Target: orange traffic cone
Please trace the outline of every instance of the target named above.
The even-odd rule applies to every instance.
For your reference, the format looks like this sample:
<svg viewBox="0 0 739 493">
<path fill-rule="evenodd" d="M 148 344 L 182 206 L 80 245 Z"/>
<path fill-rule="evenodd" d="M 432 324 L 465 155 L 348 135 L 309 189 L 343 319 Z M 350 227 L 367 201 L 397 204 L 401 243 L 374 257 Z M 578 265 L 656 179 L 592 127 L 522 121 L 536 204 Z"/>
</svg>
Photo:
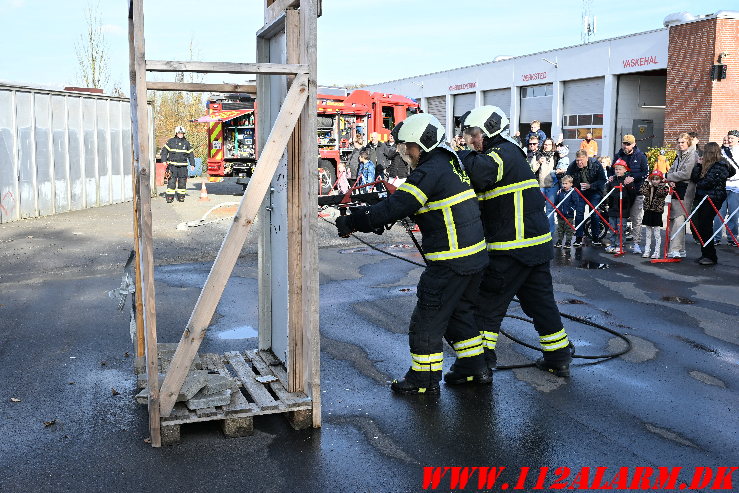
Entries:
<svg viewBox="0 0 739 493">
<path fill-rule="evenodd" d="M 201 185 L 200 201 L 209 201 L 206 185 L 204 180 L 201 184 Z"/>
</svg>

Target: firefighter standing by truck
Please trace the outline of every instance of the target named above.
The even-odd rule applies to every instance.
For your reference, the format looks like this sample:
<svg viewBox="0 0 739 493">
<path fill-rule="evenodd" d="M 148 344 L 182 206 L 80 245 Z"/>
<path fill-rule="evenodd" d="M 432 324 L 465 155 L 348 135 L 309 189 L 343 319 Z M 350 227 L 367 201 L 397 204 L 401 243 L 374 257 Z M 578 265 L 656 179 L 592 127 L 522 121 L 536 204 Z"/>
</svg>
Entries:
<svg viewBox="0 0 739 493">
<path fill-rule="evenodd" d="M 184 202 L 186 194 L 186 182 L 188 174 L 188 164 L 194 168 L 195 163 L 194 158 L 194 151 L 190 143 L 185 138 L 185 128 L 179 125 L 175 129 L 175 137 L 170 138 L 165 144 L 160 152 L 161 161 L 167 163 L 167 174 L 169 175 L 165 197 L 168 204 L 173 202 L 176 195 L 178 202 Z"/>
<path fill-rule="evenodd" d="M 417 290 L 418 301 L 411 317 L 408 331 L 412 365 L 403 379 L 392 381 L 391 390 L 405 394 L 439 393 L 443 359 L 442 336 L 455 348 L 457 360 L 445 377 L 446 384 L 479 383 L 486 384 L 492 382 L 492 372 L 485 364 L 481 336 L 474 323 L 474 308 L 480 279 L 487 262 L 484 235 L 476 196 L 456 154 L 444 144 L 444 130 L 438 120 L 430 114 L 417 114 L 396 125 L 392 132 L 397 144 L 405 143 L 406 158 L 413 169 L 405 182 L 388 198 L 370 207 L 354 207 L 352 214 L 338 217 L 336 224 L 340 236 L 345 237 L 355 231 L 382 231 L 383 226 L 411 215 L 421 230 L 423 251 L 428 264 L 420 278 Z"/>
<path fill-rule="evenodd" d="M 490 261 L 481 282 L 477 318 L 489 367 L 494 368 L 497 362 L 495 348 L 502 320 L 513 297 L 517 296 L 523 310 L 534 321 L 544 356 L 536 361 L 536 367 L 562 377 L 569 377 L 569 367 L 574 349 L 567 337 L 554 297 L 549 263 L 553 256 L 550 231 L 538 182 L 527 162 L 525 154 L 517 144 L 501 134 L 510 123 L 502 110 L 494 106 L 481 106 L 463 115 L 461 123 L 466 142 L 472 151 L 460 151 L 460 155 L 480 203 Z"/>
</svg>

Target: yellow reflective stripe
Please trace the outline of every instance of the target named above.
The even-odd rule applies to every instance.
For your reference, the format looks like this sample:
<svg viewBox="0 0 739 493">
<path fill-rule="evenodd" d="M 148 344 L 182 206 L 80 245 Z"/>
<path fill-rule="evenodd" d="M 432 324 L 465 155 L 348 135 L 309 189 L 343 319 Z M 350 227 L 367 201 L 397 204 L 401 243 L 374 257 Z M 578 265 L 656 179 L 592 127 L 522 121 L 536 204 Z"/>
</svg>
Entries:
<svg viewBox="0 0 739 493">
<path fill-rule="evenodd" d="M 428 199 L 424 192 L 414 185 L 405 182 L 398 187 L 396 191 L 404 191 L 412 195 L 419 201 L 422 206 L 428 201 Z"/>
<path fill-rule="evenodd" d="M 485 250 L 485 240 L 465 248 L 459 249 L 428 253 L 425 255 L 427 259 L 432 261 L 443 260 L 449 260 L 474 254 L 479 252 Z"/>
<path fill-rule="evenodd" d="M 424 355 L 411 353 L 412 361 L 420 363 L 430 363 L 440 361 L 442 361 L 443 357 L 443 353 L 438 353 L 428 354 Z"/>
<path fill-rule="evenodd" d="M 451 210 L 451 208 L 443 208 L 443 216 L 447 232 L 447 237 L 450 250 L 458 249 L 458 245 L 456 232 L 456 228 Z"/>
<path fill-rule="evenodd" d="M 487 331 L 481 331 L 481 336 L 485 339 L 496 341 L 498 337 L 498 333 Z"/>
<path fill-rule="evenodd" d="M 493 242 L 487 244 L 487 251 L 509 250 L 534 246 L 551 241 L 551 233 L 547 232 L 546 234 L 534 237 L 517 240 L 501 242 Z"/>
<path fill-rule="evenodd" d="M 524 235 L 523 196 L 523 191 L 515 191 L 514 194 L 514 204 L 515 226 L 515 236 L 516 240 L 520 240 L 524 239 Z"/>
<path fill-rule="evenodd" d="M 566 338 L 561 341 L 554 343 L 546 344 L 542 344 L 542 349 L 545 351 L 554 351 L 568 346 L 570 341 Z"/>
<path fill-rule="evenodd" d="M 412 370 L 417 371 L 442 371 L 443 367 L 442 363 L 437 363 L 421 365 L 413 362 L 411 368 Z"/>
<path fill-rule="evenodd" d="M 455 350 L 459 350 L 472 347 L 473 346 L 480 345 L 482 342 L 482 335 L 479 335 L 469 339 L 456 342 L 452 344 L 452 345 Z"/>
<path fill-rule="evenodd" d="M 174 150 L 172 149 L 166 144 L 165 143 L 164 148 L 171 152 Z"/>
<path fill-rule="evenodd" d="M 488 155 L 495 161 L 498 166 L 498 169 L 496 178 L 496 182 L 500 182 L 502 180 L 504 168 L 504 164 L 502 159 L 499 154 L 492 150 Z"/>
<path fill-rule="evenodd" d="M 478 356 L 484 354 L 484 350 L 481 344 L 472 348 L 461 350 L 456 351 L 457 358 L 462 358 Z"/>
<path fill-rule="evenodd" d="M 425 206 L 418 210 L 417 213 L 423 213 L 435 210 L 451 207 L 464 201 L 470 199 L 474 199 L 476 196 L 473 190 L 469 189 L 465 191 L 451 196 L 445 199 L 437 201 L 427 202 Z"/>
<path fill-rule="evenodd" d="M 552 334 L 545 335 L 539 337 L 541 342 L 543 343 L 550 342 L 558 340 L 567 335 L 565 330 L 564 328 L 559 331 Z"/>
<path fill-rule="evenodd" d="M 175 193 L 175 189 L 173 189 L 167 188 L 166 191 L 167 194 L 173 194 Z"/>
<path fill-rule="evenodd" d="M 498 196 L 531 188 L 538 188 L 539 186 L 537 179 L 531 179 L 501 187 L 497 187 L 492 190 L 477 195 L 478 200 L 488 200 Z"/>
</svg>

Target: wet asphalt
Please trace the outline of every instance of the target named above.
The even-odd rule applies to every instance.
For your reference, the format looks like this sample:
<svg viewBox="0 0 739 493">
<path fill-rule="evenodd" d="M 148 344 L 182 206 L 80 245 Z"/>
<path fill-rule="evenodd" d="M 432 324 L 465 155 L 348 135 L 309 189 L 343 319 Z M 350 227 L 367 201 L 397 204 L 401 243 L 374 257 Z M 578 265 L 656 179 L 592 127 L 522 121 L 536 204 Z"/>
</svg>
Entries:
<svg viewBox="0 0 739 493">
<path fill-rule="evenodd" d="M 730 466 L 738 463 L 739 250 L 719 247 L 719 266 L 705 268 L 692 262 L 699 250 L 689 241 L 689 258 L 678 264 L 653 264 L 631 253 L 619 259 L 587 246 L 579 250 L 557 251 L 552 270 L 560 311 L 621 331 L 633 342 L 632 352 L 599 364 L 576 359 L 569 381 L 530 368 L 495 371 L 493 386 L 442 388 L 441 396 L 401 397 L 389 392 L 389 380 L 402 376 L 408 367 L 407 324 L 416 298 L 414 289 L 422 268 L 370 249 L 353 239 L 339 240 L 328 223 L 319 222 L 320 259 L 323 428 L 295 432 L 281 416 L 256 416 L 253 436 L 226 440 L 215 423 L 183 426 L 181 443 L 155 450 L 148 443 L 147 409 L 136 404 L 127 311 L 119 312 L 106 292 L 119 286 L 130 242 L 130 203 L 0 226 L 0 491 L 295 491 L 390 492 L 423 491 L 423 466 L 506 466 L 503 478 L 513 483 L 522 467 L 571 467 L 591 466 L 624 467 Z M 159 342 L 177 342 L 228 224 L 222 221 L 178 232 L 175 225 L 196 219 L 214 203 L 238 199 L 228 189 L 215 187 L 212 203 L 191 202 L 177 210 L 154 198 L 158 327 Z M 257 326 L 256 256 L 253 237 L 245 248 L 200 351 L 219 352 L 256 347 L 253 331 Z M 596 328 L 565 320 L 565 327 L 579 354 L 605 354 L 623 349 L 623 341 Z M 416 262 L 420 261 L 404 231 L 396 228 L 382 236 L 362 235 L 363 239 Z M 498 353 L 501 365 L 531 363 L 538 354 L 501 337 Z M 507 317 L 503 329 L 535 345 L 536 333 L 528 323 Z M 445 369 L 452 363 L 452 352 L 446 347 Z M 523 315 L 514 303 L 509 314 Z"/>
</svg>

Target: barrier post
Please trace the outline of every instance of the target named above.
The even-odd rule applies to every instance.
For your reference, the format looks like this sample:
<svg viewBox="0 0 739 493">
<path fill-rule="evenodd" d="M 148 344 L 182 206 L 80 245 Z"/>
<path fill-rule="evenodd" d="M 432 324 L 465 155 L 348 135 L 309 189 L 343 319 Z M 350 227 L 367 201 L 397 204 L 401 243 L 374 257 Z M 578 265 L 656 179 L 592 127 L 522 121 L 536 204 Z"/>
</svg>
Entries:
<svg viewBox="0 0 739 493">
<path fill-rule="evenodd" d="M 614 257 L 624 256 L 625 252 L 623 248 L 623 185 L 618 185 L 614 188 L 619 188 L 619 250 L 614 253 Z"/>
<path fill-rule="evenodd" d="M 712 207 L 716 213 L 720 221 L 722 221 L 722 226 L 707 240 L 703 244 L 704 248 L 718 233 L 720 233 L 721 229 L 725 226 L 728 233 L 731 237 L 735 244 L 737 244 L 737 240 L 730 228 L 726 225 L 728 221 L 739 209 L 739 208 L 731 213 L 725 220 L 723 218 L 710 197 L 706 196 Z"/>
<path fill-rule="evenodd" d="M 664 255 L 662 259 L 651 259 L 651 263 L 672 263 L 681 262 L 681 258 L 668 258 L 668 252 L 670 240 L 670 228 L 672 200 L 673 189 L 671 185 L 669 188 L 669 192 L 665 199 L 668 205 L 667 208 L 667 222 L 665 232 L 664 251 Z"/>
</svg>

